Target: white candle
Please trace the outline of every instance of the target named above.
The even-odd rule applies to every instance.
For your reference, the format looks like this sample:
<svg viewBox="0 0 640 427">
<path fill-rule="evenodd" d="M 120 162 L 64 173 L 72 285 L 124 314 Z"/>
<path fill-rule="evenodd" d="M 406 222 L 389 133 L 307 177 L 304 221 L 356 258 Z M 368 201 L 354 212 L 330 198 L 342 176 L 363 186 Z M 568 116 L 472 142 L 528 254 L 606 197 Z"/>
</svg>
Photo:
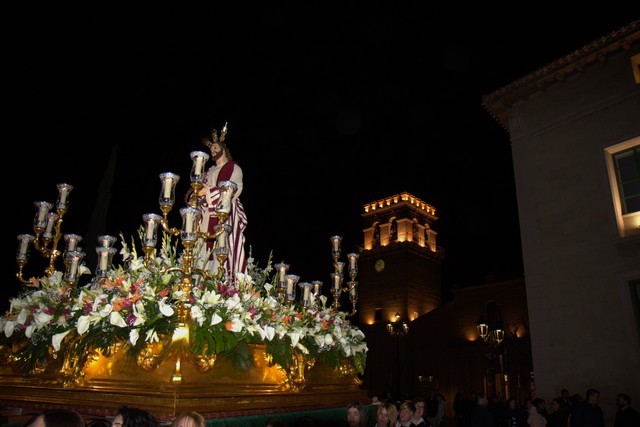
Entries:
<svg viewBox="0 0 640 427">
<path fill-rule="evenodd" d="M 341 288 L 341 275 L 339 274 L 334 273 L 332 276 L 334 280 L 334 287 L 336 290 Z"/>
<path fill-rule="evenodd" d="M 355 270 L 356 268 L 356 263 L 358 258 L 357 254 L 349 254 L 349 267 L 351 271 Z"/>
<path fill-rule="evenodd" d="M 342 238 L 339 236 L 333 236 L 332 238 L 333 246 L 333 250 L 336 251 L 340 251 L 340 243 Z"/>
<path fill-rule="evenodd" d="M 164 187 L 163 190 L 163 197 L 166 198 L 170 198 L 171 194 L 172 186 L 172 182 L 171 178 L 165 178 L 163 182 Z"/>
<path fill-rule="evenodd" d="M 202 163 L 203 157 L 201 156 L 196 156 L 195 161 L 195 173 L 196 175 L 200 175 L 202 172 Z"/>
<path fill-rule="evenodd" d="M 75 236 L 71 235 L 66 235 L 65 238 L 67 242 L 66 252 L 67 251 L 68 252 L 76 250 L 78 240 Z"/>
<path fill-rule="evenodd" d="M 45 232 L 43 234 L 44 237 L 51 237 L 52 235 L 52 230 L 55 222 L 58 218 L 58 215 L 54 213 L 50 213 L 48 216 L 47 221 Z"/>
<path fill-rule="evenodd" d="M 286 273 L 289 266 L 287 264 L 283 263 L 279 263 L 274 266 L 277 268 L 279 275 L 279 286 L 284 287 L 285 285 Z"/>
<path fill-rule="evenodd" d="M 102 270 L 106 270 L 108 266 L 108 259 L 109 251 L 107 250 L 103 250 L 100 252 L 99 269 Z"/>
<path fill-rule="evenodd" d="M 153 220 L 149 220 L 147 224 L 147 228 L 146 239 L 149 240 L 153 240 L 155 228 L 155 223 Z"/>
<path fill-rule="evenodd" d="M 287 294 L 289 295 L 293 293 L 293 279 L 289 278 L 288 280 L 287 278 Z"/>
<path fill-rule="evenodd" d="M 223 226 L 223 231 L 217 237 L 217 241 L 218 247 L 223 248 L 221 247 L 226 247 L 227 237 L 227 233 L 225 228 Z"/>
<path fill-rule="evenodd" d="M 47 214 L 48 214 L 48 210 L 46 205 L 45 204 L 41 204 L 43 205 L 40 205 L 37 214 L 37 222 L 40 223 L 44 222 Z"/>
<path fill-rule="evenodd" d="M 311 286 L 304 286 L 303 299 L 304 302 L 309 301 L 310 287 Z"/>
<path fill-rule="evenodd" d="M 68 192 L 64 189 L 60 191 L 59 203 L 64 205 L 66 202 Z"/>
<path fill-rule="evenodd" d="M 194 216 L 192 212 L 187 212 L 185 218 L 185 232 L 189 233 L 193 233 L 193 228 Z"/>
<path fill-rule="evenodd" d="M 320 281 L 314 281 L 312 282 L 313 286 L 313 293 L 317 295 L 319 294 L 322 286 L 322 282 Z"/>
<path fill-rule="evenodd" d="M 71 256 L 71 261 L 69 269 L 69 276 L 73 277 L 74 276 L 75 276 L 77 271 L 78 257 L 74 256 L 72 258 Z"/>
<path fill-rule="evenodd" d="M 225 213 L 229 213 L 230 211 L 230 206 L 231 192 L 232 191 L 228 190 L 222 193 L 222 199 L 221 206 L 218 211 Z"/>
<path fill-rule="evenodd" d="M 25 256 L 27 252 L 29 245 L 29 240 L 25 238 L 20 240 L 19 253 L 21 256 Z"/>
</svg>

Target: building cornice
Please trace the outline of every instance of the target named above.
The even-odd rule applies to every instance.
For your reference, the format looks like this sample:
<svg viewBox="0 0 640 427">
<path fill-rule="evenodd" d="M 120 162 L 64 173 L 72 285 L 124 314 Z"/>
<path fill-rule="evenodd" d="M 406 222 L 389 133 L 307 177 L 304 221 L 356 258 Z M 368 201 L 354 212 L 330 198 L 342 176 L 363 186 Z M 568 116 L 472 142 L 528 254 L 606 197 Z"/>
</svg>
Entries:
<svg viewBox="0 0 640 427">
<path fill-rule="evenodd" d="M 629 51 L 634 43 L 640 41 L 640 20 L 636 20 L 623 27 L 525 76 L 490 94 L 483 96 L 482 105 L 489 113 L 505 130 L 509 131 L 508 123 L 509 111 L 512 105 L 521 100 L 527 99 L 536 93 L 543 91 L 552 85 L 566 80 L 569 76 L 583 72 L 588 67 L 596 63 L 606 62 L 607 58 L 622 50 Z"/>
</svg>

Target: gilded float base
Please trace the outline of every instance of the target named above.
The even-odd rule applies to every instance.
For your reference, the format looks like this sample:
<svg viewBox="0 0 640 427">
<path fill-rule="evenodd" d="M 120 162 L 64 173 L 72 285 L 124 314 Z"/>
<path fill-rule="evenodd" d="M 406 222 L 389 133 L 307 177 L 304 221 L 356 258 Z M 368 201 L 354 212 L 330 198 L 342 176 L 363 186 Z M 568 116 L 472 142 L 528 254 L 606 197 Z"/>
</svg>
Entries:
<svg viewBox="0 0 640 427">
<path fill-rule="evenodd" d="M 150 410 L 159 420 L 170 420 L 181 411 L 190 410 L 198 411 L 208 418 L 215 418 L 256 413 L 289 412 L 318 408 L 343 406 L 354 400 L 366 401 L 366 392 L 359 388 L 360 381 L 354 373 L 348 370 L 340 372 L 321 363 L 306 363 L 307 368 L 301 371 L 295 363 L 286 371 L 278 366 L 268 363 L 262 346 L 255 346 L 251 348 L 253 366 L 244 371 L 235 368 L 230 360 L 220 357 L 198 365 L 180 358 L 177 354 L 170 355 L 155 366 L 129 359 L 123 352 L 117 352 L 110 357 L 97 356 L 84 367 L 80 375 L 69 376 L 69 363 L 53 359 L 40 372 L 24 377 L 7 364 L 0 366 L 0 405 L 41 409 L 55 407 L 70 407 L 84 414 L 110 416 L 122 405 L 134 406 Z M 180 377 L 176 382 L 176 366 Z"/>
</svg>

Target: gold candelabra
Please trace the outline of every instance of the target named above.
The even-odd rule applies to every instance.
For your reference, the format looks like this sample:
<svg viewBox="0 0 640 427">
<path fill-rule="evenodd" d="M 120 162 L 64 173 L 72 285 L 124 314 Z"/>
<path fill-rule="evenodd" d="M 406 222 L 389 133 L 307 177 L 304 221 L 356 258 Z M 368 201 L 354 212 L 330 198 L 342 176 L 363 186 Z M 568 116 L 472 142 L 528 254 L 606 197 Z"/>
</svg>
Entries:
<svg viewBox="0 0 640 427">
<path fill-rule="evenodd" d="M 202 214 L 199 205 L 203 201 L 198 196 L 199 191 L 204 188 L 205 164 L 210 155 L 200 151 L 195 151 L 190 154 L 193 161 L 191 173 L 191 192 L 187 206 L 180 209 L 182 228 L 170 227 L 168 217 L 175 203 L 175 188 L 180 176 L 169 171 L 159 175 L 162 185 L 159 200 L 161 215 L 150 213 L 142 215 L 144 226 L 140 234 L 146 268 L 153 271 L 157 270 L 155 259 L 159 227 L 170 236 L 179 238 L 183 248 L 181 265 L 162 268 L 160 274 L 176 272 L 180 278 L 179 289 L 186 300 L 193 287 L 193 276 L 200 276 L 204 279 L 222 280 L 226 272 L 224 265 L 228 256 L 228 238 L 231 228 L 228 223 L 231 200 L 238 187 L 233 181 L 219 182 L 220 202 L 214 209 L 218 222 L 212 233 L 201 231 Z M 33 227 L 35 234 L 20 234 L 16 260 L 18 267 L 17 278 L 24 285 L 37 286 L 37 280 L 24 278 L 24 269 L 28 262 L 32 246 L 49 261 L 44 273 L 49 277 L 56 272 L 55 262 L 62 255 L 65 268 L 63 278 L 69 291 L 77 284 L 84 254 L 78 244 L 83 238 L 75 234 L 64 234 L 66 245 L 64 252 L 58 249 L 63 236 L 62 231 L 63 217 L 69 208 L 69 194 L 73 188 L 70 184 L 58 184 L 58 195 L 55 212 L 51 203 L 42 201 L 34 202 L 37 209 Z M 183 356 L 195 357 L 197 365 L 210 367 L 215 359 L 215 354 L 209 356 L 188 354 L 189 332 L 189 310 L 183 299 L 178 307 L 178 324 L 171 341 L 180 347 L 172 378 L 173 382 L 181 382 L 180 364 Z M 97 253 L 98 261 L 95 271 L 95 280 L 104 281 L 117 249 L 112 247 L 117 239 L 112 236 L 104 235 L 98 237 Z M 214 274 L 198 265 L 199 258 L 204 254 L 208 260 L 212 253 L 219 265 Z M 158 355 L 157 350 L 149 348 L 149 356 L 140 361 L 141 366 L 154 365 Z M 214 240 L 210 253 L 206 248 L 206 241 Z M 202 251 L 196 251 L 202 243 Z"/>
<path fill-rule="evenodd" d="M 356 307 L 358 300 L 358 282 L 355 280 L 358 272 L 358 261 L 359 255 L 355 253 L 350 253 L 347 255 L 348 261 L 348 274 L 350 279 L 343 287 L 344 279 L 344 272 L 345 263 L 339 260 L 341 253 L 342 236 L 332 236 L 332 255 L 334 262 L 334 270 L 330 275 L 332 282 L 332 287 L 330 291 L 333 297 L 332 307 L 338 311 L 340 306 L 339 298 L 343 292 L 348 292 L 352 308 L 346 316 L 351 316 L 357 313 Z M 323 282 L 319 280 L 315 280 L 310 282 L 299 282 L 300 276 L 289 273 L 289 264 L 282 262 L 274 265 L 278 279 L 277 295 L 280 302 L 291 306 L 296 301 L 296 286 L 301 289 L 300 301 L 303 311 L 314 306 L 314 301 L 317 301 L 321 294 Z"/>
<path fill-rule="evenodd" d="M 344 269 L 345 263 L 339 260 L 341 253 L 341 248 L 342 236 L 335 235 L 330 238 L 332 245 L 332 255 L 334 263 L 334 272 L 330 273 L 332 284 L 331 292 L 333 296 L 333 306 L 336 311 L 340 308 L 339 298 L 343 292 L 348 292 L 352 308 L 351 312 L 346 315 L 351 316 L 355 315 L 357 311 L 356 307 L 358 300 L 358 283 L 355 279 L 358 272 L 357 262 L 360 254 L 352 253 L 347 254 L 348 264 L 348 273 L 350 280 L 346 282 L 346 286 L 343 286 L 344 280 Z"/>
<path fill-rule="evenodd" d="M 32 245 L 49 262 L 43 273 L 50 278 L 56 271 L 55 263 L 61 256 L 65 267 L 63 278 L 69 291 L 77 282 L 79 277 L 79 271 L 85 254 L 78 245 L 82 237 L 75 234 L 62 234 L 63 218 L 69 208 L 69 196 L 74 187 L 65 183 L 57 184 L 58 193 L 54 211 L 54 204 L 44 201 L 36 201 L 34 204 L 36 208 L 36 213 L 33 223 L 34 234 L 18 234 L 18 249 L 16 255 L 18 270 L 16 276 L 20 283 L 31 286 L 39 286 L 36 280 L 24 278 L 24 268 L 29 261 Z M 66 247 L 63 252 L 58 248 L 62 237 L 66 243 Z"/>
</svg>

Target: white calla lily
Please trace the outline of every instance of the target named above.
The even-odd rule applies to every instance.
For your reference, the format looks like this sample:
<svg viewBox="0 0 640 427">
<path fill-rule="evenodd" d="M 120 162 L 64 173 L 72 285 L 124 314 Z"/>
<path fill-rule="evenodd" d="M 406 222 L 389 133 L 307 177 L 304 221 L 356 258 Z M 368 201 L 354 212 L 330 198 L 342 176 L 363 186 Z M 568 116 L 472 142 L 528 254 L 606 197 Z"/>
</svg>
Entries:
<svg viewBox="0 0 640 427">
<path fill-rule="evenodd" d="M 106 304 L 103 308 L 99 310 L 99 313 L 101 317 L 105 318 L 110 315 L 113 310 L 113 306 L 110 304 Z"/>
<path fill-rule="evenodd" d="M 71 330 L 67 330 L 67 331 L 53 335 L 52 340 L 52 345 L 55 350 L 58 351 L 60 350 L 61 343 L 64 338 L 71 332 Z"/>
<path fill-rule="evenodd" d="M 291 347 L 296 347 L 300 338 L 300 333 L 296 331 L 292 331 L 287 334 L 290 337 L 291 341 Z"/>
<path fill-rule="evenodd" d="M 77 324 L 77 328 L 76 328 L 79 335 L 81 335 L 85 334 L 88 330 L 90 326 L 91 322 L 90 316 L 86 315 L 83 315 L 78 318 Z"/>
<path fill-rule="evenodd" d="M 17 323 L 21 325 L 24 325 L 28 317 L 29 313 L 27 309 L 25 308 L 23 308 L 20 312 L 16 320 Z"/>
<path fill-rule="evenodd" d="M 4 326 L 4 332 L 6 337 L 11 337 L 14 331 L 16 322 L 12 321 L 7 321 Z"/>
<path fill-rule="evenodd" d="M 159 301 L 159 308 L 163 315 L 167 317 L 171 317 L 174 313 L 174 311 L 172 307 L 165 303 L 167 302 L 168 297 L 163 297 L 161 301 Z"/>
<path fill-rule="evenodd" d="M 231 324 L 230 331 L 238 333 L 242 331 L 243 327 L 243 325 L 242 321 L 238 318 L 234 318 L 231 320 Z"/>
<path fill-rule="evenodd" d="M 115 311 L 112 311 L 110 315 L 110 323 L 115 326 L 121 327 L 123 328 L 127 326 L 127 325 L 122 316 L 119 312 Z"/>
<path fill-rule="evenodd" d="M 135 328 L 137 329 L 132 329 L 129 334 L 129 341 L 131 344 L 131 345 L 135 346 L 137 341 L 139 337 L 139 329 Z"/>
<path fill-rule="evenodd" d="M 213 313 L 210 325 L 212 326 L 218 324 L 222 321 L 222 319 L 217 313 Z"/>
<path fill-rule="evenodd" d="M 36 315 L 34 319 L 38 326 L 44 326 L 48 324 L 53 318 L 53 316 L 42 312 L 41 312 Z"/>
</svg>

